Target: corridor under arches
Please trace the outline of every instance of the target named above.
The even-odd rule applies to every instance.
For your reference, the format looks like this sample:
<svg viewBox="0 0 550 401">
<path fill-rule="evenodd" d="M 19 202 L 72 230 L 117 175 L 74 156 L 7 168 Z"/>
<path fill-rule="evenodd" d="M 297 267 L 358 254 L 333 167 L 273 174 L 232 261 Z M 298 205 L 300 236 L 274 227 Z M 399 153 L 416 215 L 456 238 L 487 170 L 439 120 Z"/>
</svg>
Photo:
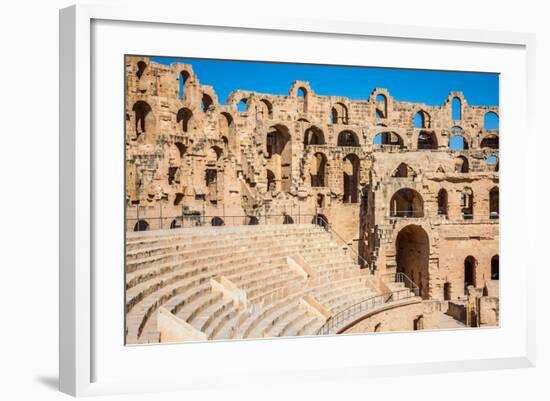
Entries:
<svg viewBox="0 0 550 401">
<path fill-rule="evenodd" d="M 429 272 L 428 268 L 429 262 L 429 251 L 430 247 L 428 235 L 424 229 L 417 225 L 408 225 L 399 232 L 396 239 L 396 252 L 397 272 L 401 272 L 408 276 L 418 287 L 420 291 L 420 296 L 424 299 L 429 299 Z"/>
</svg>

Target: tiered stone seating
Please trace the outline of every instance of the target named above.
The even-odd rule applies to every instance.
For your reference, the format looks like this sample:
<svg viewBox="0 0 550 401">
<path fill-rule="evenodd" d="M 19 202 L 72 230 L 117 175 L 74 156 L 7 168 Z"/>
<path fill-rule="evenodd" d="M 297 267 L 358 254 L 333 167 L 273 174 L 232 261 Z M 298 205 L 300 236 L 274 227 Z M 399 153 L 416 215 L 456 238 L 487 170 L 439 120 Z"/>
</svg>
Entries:
<svg viewBox="0 0 550 401">
<path fill-rule="evenodd" d="M 269 225 L 193 228 L 127 233 L 126 280 L 127 344 L 159 342 L 156 320 L 158 309 L 162 306 L 206 335 L 209 339 L 254 338 L 270 336 L 314 335 L 325 321 L 300 304 L 300 299 L 309 294 L 333 314 L 374 294 L 368 274 L 353 262 L 352 258 L 341 250 L 329 233 L 314 225 Z M 210 280 L 223 277 L 246 293 L 248 304 L 247 309 L 239 309 L 231 300 L 212 290 Z M 308 279 L 287 264 L 287 256 L 301 256 L 314 272 Z"/>
</svg>

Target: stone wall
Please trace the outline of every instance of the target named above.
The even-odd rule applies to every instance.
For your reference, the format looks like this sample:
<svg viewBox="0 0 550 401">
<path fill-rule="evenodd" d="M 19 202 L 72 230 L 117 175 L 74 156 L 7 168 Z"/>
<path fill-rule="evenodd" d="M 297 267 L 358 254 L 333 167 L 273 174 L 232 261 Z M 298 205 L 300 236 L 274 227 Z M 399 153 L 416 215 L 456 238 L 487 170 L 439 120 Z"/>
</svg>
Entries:
<svg viewBox="0 0 550 401">
<path fill-rule="evenodd" d="M 484 125 L 485 114 L 499 112 L 497 107 L 471 106 L 461 92 L 453 92 L 438 106 L 398 101 L 384 88 L 375 88 L 364 101 L 335 96 L 318 96 L 308 82 L 295 81 L 284 96 L 237 90 L 232 92 L 226 101 L 219 99 L 212 87 L 201 84 L 191 65 L 176 63 L 168 66 L 155 63 L 144 57 L 126 57 L 126 199 L 128 231 L 198 225 L 311 222 L 314 215 L 322 215 L 345 241 L 353 246 L 379 273 L 403 271 L 420 284 L 423 299 L 457 298 L 464 295 L 465 258 L 473 257 L 475 285 L 480 287 L 491 276 L 491 259 L 498 254 L 499 233 L 498 216 L 498 130 L 488 130 Z M 464 138 L 466 150 L 449 151 L 449 139 L 458 133 Z M 453 119 L 452 100 L 460 103 L 460 119 Z M 497 164 L 486 163 L 489 156 L 496 156 Z M 410 250 L 415 247 L 422 255 L 416 258 Z"/>
</svg>

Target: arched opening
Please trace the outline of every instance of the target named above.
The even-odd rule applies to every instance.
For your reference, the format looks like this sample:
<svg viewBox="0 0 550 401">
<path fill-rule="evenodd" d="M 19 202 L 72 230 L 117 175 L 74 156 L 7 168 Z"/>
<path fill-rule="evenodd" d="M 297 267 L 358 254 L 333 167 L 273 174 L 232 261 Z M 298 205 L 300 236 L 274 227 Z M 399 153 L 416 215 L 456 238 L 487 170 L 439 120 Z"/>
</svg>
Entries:
<svg viewBox="0 0 550 401">
<path fill-rule="evenodd" d="M 460 98 L 456 97 L 455 96 L 452 100 L 452 120 L 453 120 L 457 121 L 462 119 L 462 104 Z"/>
<path fill-rule="evenodd" d="M 178 110 L 176 118 L 177 122 L 181 124 L 182 131 L 184 132 L 188 132 L 190 128 L 190 123 L 193 116 L 193 114 L 191 110 L 187 108 L 182 108 Z"/>
<path fill-rule="evenodd" d="M 316 204 L 317 208 L 323 208 L 325 205 L 325 195 L 320 193 L 318 193 L 316 199 Z"/>
<path fill-rule="evenodd" d="M 205 184 L 208 189 L 208 198 L 212 204 L 216 204 L 218 199 L 217 194 L 217 179 L 218 177 L 216 168 L 207 168 L 205 171 Z"/>
<path fill-rule="evenodd" d="M 464 261 L 464 295 L 467 295 L 467 289 L 470 285 L 476 287 L 476 271 L 477 263 L 476 259 L 472 256 L 467 256 Z"/>
<path fill-rule="evenodd" d="M 144 73 L 146 69 L 147 65 L 144 61 L 139 61 L 137 64 L 137 68 L 136 75 L 139 81 L 140 78 L 141 80 L 141 78 Z"/>
<path fill-rule="evenodd" d="M 461 193 L 460 203 L 461 207 L 461 215 L 464 220 L 469 220 L 473 219 L 474 215 L 474 207 L 473 209 L 474 201 L 474 197 L 473 190 L 467 186 Z"/>
<path fill-rule="evenodd" d="M 469 171 L 469 163 L 468 159 L 464 156 L 458 156 L 458 157 L 454 159 L 455 163 L 455 172 L 462 173 L 468 173 Z"/>
<path fill-rule="evenodd" d="M 418 138 L 417 145 L 417 149 L 420 150 L 432 150 L 437 149 L 438 145 L 437 143 L 437 139 L 435 135 L 435 133 L 427 131 L 420 131 Z"/>
<path fill-rule="evenodd" d="M 283 224 L 294 224 L 294 221 L 291 216 L 287 215 L 285 215 L 283 219 Z"/>
<path fill-rule="evenodd" d="M 190 76 L 188 72 L 184 70 L 185 71 L 181 71 L 178 77 L 179 91 L 179 99 L 183 99 L 184 97 L 185 90 L 187 85 L 189 76 Z"/>
<path fill-rule="evenodd" d="M 419 288 L 420 296 L 424 299 L 429 299 L 429 254 L 430 252 L 428 235 L 424 229 L 417 225 L 408 225 L 401 230 L 397 236 L 396 241 L 396 254 L 397 272 L 403 273 L 411 279 Z"/>
<path fill-rule="evenodd" d="M 150 227 L 148 222 L 144 220 L 139 220 L 134 226 L 133 232 L 141 231 L 145 231 L 149 230 Z"/>
<path fill-rule="evenodd" d="M 419 129 L 430 128 L 431 123 L 430 120 L 430 116 L 426 111 L 422 110 L 421 110 L 417 112 L 416 112 L 413 118 L 413 127 Z"/>
<path fill-rule="evenodd" d="M 481 140 L 480 146 L 481 148 L 498 149 L 499 149 L 499 137 L 496 135 L 489 135 L 485 137 Z"/>
<path fill-rule="evenodd" d="M 223 226 L 225 224 L 223 219 L 219 217 L 213 217 L 211 220 L 211 225 L 214 226 Z"/>
<path fill-rule="evenodd" d="M 325 144 L 325 140 L 324 135 L 321 129 L 317 128 L 319 127 L 312 126 L 305 131 L 304 138 L 304 144 L 305 146 L 312 145 L 323 145 Z"/>
<path fill-rule="evenodd" d="M 201 104 L 202 110 L 205 114 L 212 106 L 213 108 L 213 101 L 210 95 L 206 94 L 203 94 Z"/>
<path fill-rule="evenodd" d="M 390 217 L 414 217 L 419 218 L 424 216 L 423 204 L 423 200 L 420 194 L 416 190 L 408 188 L 402 188 L 393 195 L 390 201 Z"/>
<path fill-rule="evenodd" d="M 375 145 L 385 145 L 398 146 L 401 148 L 405 147 L 404 146 L 402 138 L 397 134 L 394 132 L 381 132 L 374 136 L 373 143 Z"/>
<path fill-rule="evenodd" d="M 444 300 L 446 301 L 451 300 L 452 294 L 451 289 L 452 291 L 451 283 L 447 282 L 445 282 L 443 288 L 443 292 Z"/>
<path fill-rule="evenodd" d="M 452 150 L 465 150 L 469 149 L 469 147 L 468 143 L 465 139 L 463 133 L 462 128 L 456 126 L 452 128 L 451 129 L 451 136 L 449 140 L 449 149 Z"/>
<path fill-rule="evenodd" d="M 343 203 L 358 203 L 359 172 L 360 162 L 358 157 L 354 154 L 348 154 L 343 160 Z"/>
<path fill-rule="evenodd" d="M 278 125 L 271 127 L 267 134 L 266 141 L 266 157 L 268 160 L 268 167 L 273 173 L 275 177 L 277 189 L 279 189 L 278 182 L 280 182 L 280 190 L 287 192 L 290 191 L 291 183 L 292 161 L 292 147 L 290 134 L 287 128 L 281 125 Z"/>
<path fill-rule="evenodd" d="M 498 219 L 499 217 L 499 187 L 495 187 L 490 190 L 489 195 L 489 211 L 490 219 Z"/>
<path fill-rule="evenodd" d="M 348 110 L 346 106 L 341 103 L 337 103 L 332 107 L 331 112 L 331 124 L 340 124 L 347 125 L 348 123 Z"/>
<path fill-rule="evenodd" d="M 499 115 L 494 112 L 489 112 L 485 114 L 484 119 L 484 129 L 487 130 L 498 130 L 499 128 Z"/>
<path fill-rule="evenodd" d="M 489 155 L 486 159 L 486 163 L 488 166 L 490 170 L 499 172 L 498 171 L 499 164 L 498 161 L 498 157 L 494 155 Z"/>
<path fill-rule="evenodd" d="M 238 112 L 243 113 L 247 112 L 248 110 L 248 103 L 247 99 L 243 98 L 238 102 L 237 107 Z"/>
<path fill-rule="evenodd" d="M 382 328 L 382 323 L 377 323 L 374 327 L 373 331 L 376 332 L 380 332 Z"/>
<path fill-rule="evenodd" d="M 272 119 L 273 117 L 273 109 L 272 105 L 268 100 L 264 99 L 262 99 L 257 105 L 257 119 Z"/>
<path fill-rule="evenodd" d="M 494 255 L 491 259 L 491 280 L 499 280 L 499 255 Z"/>
<path fill-rule="evenodd" d="M 424 319 L 422 314 L 415 319 L 413 321 L 413 330 L 417 331 L 418 330 L 423 330 L 424 328 Z"/>
<path fill-rule="evenodd" d="M 375 99 L 376 101 L 375 117 L 378 118 L 382 119 L 387 118 L 387 100 L 386 96 L 382 94 L 378 94 Z"/>
<path fill-rule="evenodd" d="M 437 200 L 438 198 L 438 215 L 447 217 L 448 213 L 448 195 L 447 191 L 443 188 L 439 190 Z"/>
<path fill-rule="evenodd" d="M 321 214 L 318 214 L 313 218 L 312 223 L 320 226 L 324 228 L 328 226 L 328 220 L 325 215 Z"/>
<path fill-rule="evenodd" d="M 359 141 L 357 136 L 355 132 L 351 131 L 342 131 L 338 136 L 337 142 L 337 146 L 359 147 Z"/>
<path fill-rule="evenodd" d="M 308 94 L 306 89 L 302 87 L 301 87 L 297 89 L 298 108 L 301 113 L 307 113 L 307 94 Z"/>
<path fill-rule="evenodd" d="M 255 216 L 248 216 L 248 221 L 247 225 L 258 225 L 259 223 L 259 219 Z"/>
<path fill-rule="evenodd" d="M 173 219 L 170 225 L 170 229 L 174 229 L 181 228 L 181 224 L 176 220 L 178 219 L 174 219 L 174 221 Z"/>
<path fill-rule="evenodd" d="M 134 111 L 136 137 L 141 134 L 146 132 L 146 118 L 152 110 L 149 104 L 143 101 L 137 101 L 133 106 L 132 110 Z"/>
<path fill-rule="evenodd" d="M 311 163 L 310 171 L 311 187 L 324 187 L 326 184 L 325 176 L 325 172 L 327 161 L 327 157 L 322 153 L 316 152 Z"/>
<path fill-rule="evenodd" d="M 398 167 L 393 171 L 392 177 L 397 178 L 399 178 L 416 177 L 416 173 L 414 171 L 410 166 L 405 163 L 400 163 Z"/>
</svg>

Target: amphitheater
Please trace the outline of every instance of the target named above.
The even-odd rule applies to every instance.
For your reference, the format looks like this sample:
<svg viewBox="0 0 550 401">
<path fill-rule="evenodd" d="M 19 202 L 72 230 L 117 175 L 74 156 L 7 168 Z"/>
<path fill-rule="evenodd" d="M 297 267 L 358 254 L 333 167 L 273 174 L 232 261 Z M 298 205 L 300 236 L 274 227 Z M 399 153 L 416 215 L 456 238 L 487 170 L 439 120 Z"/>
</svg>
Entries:
<svg viewBox="0 0 550 401">
<path fill-rule="evenodd" d="M 140 56 L 126 56 L 126 224 L 126 344 L 237 339 L 475 327 L 496 327 L 499 323 L 499 149 L 498 107 L 469 105 L 462 92 L 453 92 L 437 106 L 395 100 L 386 89 L 376 88 L 362 100 L 317 95 L 307 81 L 295 81 L 285 96 L 240 90 L 233 91 L 222 105 L 211 86 L 202 85 L 189 63 L 160 64 Z"/>
</svg>

